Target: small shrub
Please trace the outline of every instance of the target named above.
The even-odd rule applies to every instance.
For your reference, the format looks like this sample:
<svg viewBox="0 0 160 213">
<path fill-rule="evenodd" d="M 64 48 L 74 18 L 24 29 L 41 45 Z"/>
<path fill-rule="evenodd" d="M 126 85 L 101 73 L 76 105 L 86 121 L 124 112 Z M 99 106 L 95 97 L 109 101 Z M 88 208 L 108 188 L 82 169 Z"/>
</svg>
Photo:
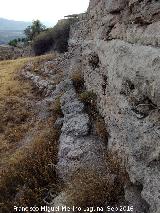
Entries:
<svg viewBox="0 0 160 213">
<path fill-rule="evenodd" d="M 40 33 L 40 35 L 36 37 L 34 41 L 33 42 L 33 48 L 35 55 L 42 55 L 47 52 L 52 48 L 53 44 L 53 40 L 51 35 L 51 31 L 48 31 Z"/>
<path fill-rule="evenodd" d="M 119 179 L 119 176 L 115 178 L 112 179 L 110 173 L 103 175 L 98 175 L 96 171 L 87 169 L 89 170 L 85 171 L 87 170 L 80 170 L 74 174 L 70 182 L 65 186 L 65 190 L 64 190 L 67 195 L 67 205 L 70 206 L 79 206 L 83 209 L 90 206 L 91 207 L 95 207 L 99 206 L 101 207 L 105 207 L 107 201 L 107 205 L 116 205 L 119 200 L 123 198 L 124 198 L 124 182 L 121 182 L 121 179 Z M 112 174 L 119 175 L 124 175 L 124 173 L 115 173 L 119 170 L 115 170 Z M 119 165 L 119 161 L 118 158 L 116 162 L 117 164 L 117 169 Z M 111 164 L 110 166 L 114 168 L 116 166 Z"/>
<path fill-rule="evenodd" d="M 84 78 L 81 72 L 82 71 L 78 71 L 74 73 L 73 73 L 71 77 L 71 78 L 73 82 L 73 84 L 77 92 L 80 93 L 82 90 L 83 92 L 84 86 Z"/>
<path fill-rule="evenodd" d="M 89 105 L 95 106 L 96 104 L 96 97 L 97 97 L 95 93 L 91 91 L 86 91 L 82 92 L 79 96 L 80 100 L 86 104 Z"/>
<path fill-rule="evenodd" d="M 83 208 L 85 208 L 89 206 L 95 207 L 99 206 L 103 206 L 107 200 L 108 199 L 109 201 L 114 189 L 112 188 L 114 187 L 109 178 L 109 177 L 102 176 L 98 175 L 95 171 L 90 170 L 86 171 L 87 170 L 82 170 L 78 172 L 72 177 L 72 178 L 71 182 L 67 185 L 65 191 L 67 195 L 67 204 L 70 206 L 79 206 Z"/>
<path fill-rule="evenodd" d="M 16 39 L 12 40 L 8 43 L 10 46 L 16 47 L 18 42 L 18 40 Z"/>
<path fill-rule="evenodd" d="M 75 18 L 68 18 L 70 19 L 65 19 L 58 22 L 54 27 L 49 29 L 44 32 L 41 33 L 34 39 L 33 44 L 33 49 L 35 53 L 35 55 L 41 55 L 50 50 L 56 51 L 62 53 L 68 50 L 68 43 L 70 28 L 73 23 L 78 19 Z"/>
<path fill-rule="evenodd" d="M 8 42 L 10 43 L 8 43 L 10 46 L 17 47 L 20 42 L 25 43 L 23 44 L 27 43 L 27 39 L 25 38 L 16 38 L 18 39 L 14 39 Z"/>
</svg>

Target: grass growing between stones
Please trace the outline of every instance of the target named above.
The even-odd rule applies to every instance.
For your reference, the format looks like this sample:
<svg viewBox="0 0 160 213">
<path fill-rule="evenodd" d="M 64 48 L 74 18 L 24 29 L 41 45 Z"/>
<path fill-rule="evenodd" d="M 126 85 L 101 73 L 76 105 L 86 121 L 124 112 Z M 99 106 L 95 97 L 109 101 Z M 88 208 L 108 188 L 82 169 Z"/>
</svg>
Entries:
<svg viewBox="0 0 160 213">
<path fill-rule="evenodd" d="M 96 115 L 95 126 L 95 131 L 98 136 L 104 141 L 107 142 L 108 140 L 109 134 L 107 130 L 106 125 L 103 118 L 102 117 L 98 115 L 97 117 Z"/>
<path fill-rule="evenodd" d="M 113 185 L 111 180 L 107 177 L 98 175 L 94 171 L 90 170 L 86 171 L 87 170 L 82 170 L 78 172 L 73 176 L 71 183 L 68 184 L 65 191 L 67 195 L 67 201 L 70 207 L 71 206 L 79 206 L 83 208 L 90 207 L 88 206 L 92 207 L 103 206 L 107 200 L 107 199 L 110 200 L 110 197 L 114 189 L 113 190 Z"/>
<path fill-rule="evenodd" d="M 119 204 L 121 205 L 124 200 L 124 185 L 127 183 L 128 179 L 128 175 L 125 170 L 125 167 L 122 166 L 121 163 L 120 159 L 114 159 L 113 160 L 112 155 L 106 157 L 106 164 L 107 162 L 108 168 L 108 174 L 99 175 L 94 171 L 88 169 L 87 171 L 85 170 L 81 170 L 74 174 L 71 181 L 66 185 L 64 191 L 66 195 L 66 202 L 68 206 L 80 206 L 83 210 L 88 208 L 86 207 L 93 207 L 94 211 L 98 212 L 98 210 L 96 211 L 97 207 L 102 207 L 105 209 L 107 205 L 114 206 L 115 206 Z M 109 163 L 107 160 L 110 159 Z"/>
<path fill-rule="evenodd" d="M 90 118 L 91 123 L 92 127 L 93 130 L 95 134 L 99 137 L 105 142 L 107 143 L 109 135 L 107 131 L 106 125 L 104 120 L 100 114 L 99 113 L 97 107 L 97 98 L 96 94 L 91 91 L 84 91 L 79 94 L 79 98 L 85 105 L 86 110 Z"/>
<path fill-rule="evenodd" d="M 124 186 L 129 182 L 129 178 L 125 167 L 125 163 L 121 161 L 121 156 L 113 152 L 108 150 L 106 153 L 105 160 L 106 167 L 108 170 L 108 174 L 106 177 L 105 175 L 99 176 L 93 171 L 80 171 L 76 174 L 74 176 L 71 182 L 66 190 L 67 198 L 70 205 L 81 205 L 84 209 L 88 206 L 94 206 L 92 207 L 109 205 L 113 206 L 116 205 L 120 201 L 124 201 Z M 102 116 L 99 114 L 97 106 L 97 98 L 96 94 L 92 91 L 87 91 L 84 85 L 84 81 L 83 77 L 81 73 L 75 73 L 72 78 L 75 88 L 80 100 L 84 103 L 86 112 L 87 112 L 90 118 L 91 124 L 91 133 L 97 137 L 101 138 L 102 142 L 104 142 L 107 146 L 109 135 L 105 122 Z M 115 179 L 112 181 L 112 177 Z"/>
<path fill-rule="evenodd" d="M 73 82 L 73 84 L 77 92 L 78 93 L 82 92 L 84 89 L 84 80 L 83 75 L 81 71 L 77 71 L 73 73 L 71 77 L 71 78 Z"/>
<path fill-rule="evenodd" d="M 84 78 L 81 72 L 80 71 L 76 71 L 71 77 L 75 88 L 81 102 L 82 101 L 85 105 L 85 109 L 88 114 L 90 117 L 90 119 L 93 131 L 104 141 L 107 142 L 108 140 L 109 135 L 106 128 L 106 125 L 103 118 L 102 117 L 99 113 L 97 107 L 97 98 L 96 94 L 92 91 L 87 91 L 84 84 Z"/>
</svg>

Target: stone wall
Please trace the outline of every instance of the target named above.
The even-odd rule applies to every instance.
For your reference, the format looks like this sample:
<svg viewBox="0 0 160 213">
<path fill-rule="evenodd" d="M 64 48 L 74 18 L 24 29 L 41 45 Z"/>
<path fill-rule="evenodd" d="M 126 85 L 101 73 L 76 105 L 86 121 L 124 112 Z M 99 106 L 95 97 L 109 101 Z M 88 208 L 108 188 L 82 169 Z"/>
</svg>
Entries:
<svg viewBox="0 0 160 213">
<path fill-rule="evenodd" d="M 19 58 L 32 56 L 34 55 L 32 50 L 30 46 L 24 47 L 22 48 L 18 47 L 14 47 L 7 45 L 0 45 L 0 61 L 5 60 L 13 60 Z"/>
<path fill-rule="evenodd" d="M 134 187 L 130 187 L 130 198 L 128 198 L 128 194 L 126 189 L 126 198 L 129 202 L 138 199 L 139 194 L 132 189 L 138 188 L 141 196 L 149 207 L 147 212 L 154 213 L 158 213 L 160 208 L 160 47 L 160 1 L 152 0 L 91 0 L 87 13 L 81 17 L 79 22 L 72 27 L 69 44 L 72 52 L 74 56 L 71 60 L 70 72 L 80 69 L 84 72 L 85 83 L 88 90 L 93 90 L 98 95 L 98 104 L 99 110 L 104 117 L 109 134 L 108 148 L 111 150 L 117 150 L 127 162 L 126 166 L 132 183 Z M 137 210 L 134 212 L 146 212 L 146 210 Z"/>
</svg>

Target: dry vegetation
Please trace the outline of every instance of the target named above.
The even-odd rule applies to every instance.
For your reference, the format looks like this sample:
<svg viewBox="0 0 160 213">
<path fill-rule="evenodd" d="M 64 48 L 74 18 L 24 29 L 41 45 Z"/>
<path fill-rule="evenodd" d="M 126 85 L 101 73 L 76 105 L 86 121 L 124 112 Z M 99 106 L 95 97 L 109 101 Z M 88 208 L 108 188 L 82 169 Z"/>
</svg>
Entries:
<svg viewBox="0 0 160 213">
<path fill-rule="evenodd" d="M 95 132 L 103 141 L 107 142 L 108 140 L 109 135 L 106 128 L 106 125 L 103 118 L 102 117 L 99 113 L 97 109 L 97 98 L 96 94 L 92 91 L 87 91 L 84 84 L 84 79 L 82 74 L 80 71 L 76 71 L 71 77 L 74 85 L 79 96 L 79 98 L 85 105 L 86 110 L 90 117 L 91 122 Z"/>
<path fill-rule="evenodd" d="M 1 160 L 1 164 L 3 164 L 7 161 L 8 155 L 9 157 L 17 145 L 19 140 L 23 137 L 24 133 L 27 131 L 29 122 L 28 121 L 32 118 L 32 113 L 30 109 L 30 105 L 28 99 L 33 98 L 32 89 L 31 85 L 26 82 L 21 82 L 16 78 L 17 72 L 27 61 L 29 59 L 20 59 L 22 60 L 8 61 L 0 62 L 0 77 L 1 81 L 0 88 L 0 118 L 1 116 L 0 125 L 0 142 Z"/>
<path fill-rule="evenodd" d="M 55 172 L 52 166 L 56 163 L 57 149 L 57 143 L 59 135 L 59 131 L 53 127 L 57 118 L 61 113 L 59 102 L 59 99 L 49 108 L 50 116 L 43 120 L 39 120 L 35 103 L 43 98 L 37 95 L 37 93 L 30 83 L 20 78 L 19 72 L 26 63 L 31 60 L 36 63 L 38 63 L 49 60 L 54 56 L 50 55 L 47 55 L 45 56 L 37 57 L 29 59 L 20 59 L 12 61 L 6 61 L 0 62 L 0 77 L 1 81 L 0 90 L 0 149 L 1 159 L 0 163 L 1 167 L 1 180 L 0 184 L 2 212 L 13 212 L 13 205 L 26 205 L 30 206 L 42 204 L 42 201 L 50 187 L 58 189 Z M 32 136 L 27 144 L 25 144 L 26 135 L 32 131 Z"/>
<path fill-rule="evenodd" d="M 81 170 L 77 172 L 73 175 L 72 180 L 66 185 L 64 190 L 67 196 L 66 200 L 68 205 L 71 206 L 79 206 L 83 209 L 86 209 L 88 207 L 94 207 L 95 210 L 97 206 L 102 207 L 106 207 L 106 205 L 115 206 L 120 202 L 121 205 L 124 200 L 124 185 L 128 183 L 129 182 L 129 178 L 124 165 L 122 162 L 121 157 L 118 157 L 117 153 L 107 153 L 106 156 L 105 162 L 103 162 L 107 164 L 108 172 L 109 170 L 108 175 L 104 174 L 104 175 L 97 174 L 95 171 L 91 170 Z"/>
<path fill-rule="evenodd" d="M 39 206 L 43 204 L 43 200 L 47 194 L 50 188 L 54 188 L 56 192 L 58 189 L 58 185 L 55 172 L 52 165 L 56 164 L 57 148 L 57 143 L 59 134 L 58 130 L 52 128 L 53 123 L 51 121 L 47 121 L 47 124 L 44 123 L 39 130 L 40 132 L 37 137 L 33 139 L 32 143 L 28 146 L 22 149 L 15 152 L 9 160 L 9 164 L 7 166 L 7 170 L 2 174 L 2 178 L 1 187 L 3 198 L 3 204 L 2 202 L 4 212 L 10 212 L 14 205 L 23 205 L 32 206 L 36 205 Z"/>
<path fill-rule="evenodd" d="M 74 72 L 71 77 L 72 80 L 75 88 L 77 92 L 78 93 L 82 92 L 84 89 L 84 78 L 82 73 L 79 69 L 78 71 Z"/>
<path fill-rule="evenodd" d="M 114 189 L 112 184 L 108 177 L 97 175 L 94 171 L 90 170 L 86 171 L 85 170 L 81 170 L 74 175 L 71 182 L 67 185 L 65 191 L 67 195 L 67 200 L 70 206 L 79 206 L 83 208 L 89 207 L 93 207 L 102 206 L 105 204 L 106 200 L 111 200 L 111 198 L 110 197 Z"/>
<path fill-rule="evenodd" d="M 29 59 L 23 59 L 12 61 L 0 62 L 0 77 L 1 81 L 0 90 L 0 114 L 1 118 L 0 125 L 0 142 L 2 178 L 0 183 L 2 212 L 11 213 L 14 205 L 29 206 L 35 206 L 44 205 L 43 200 L 47 195 L 50 189 L 56 193 L 62 190 L 56 176 L 55 165 L 57 160 L 58 140 L 60 134 L 59 130 L 54 128 L 54 124 L 58 117 L 62 116 L 59 98 L 49 106 L 49 116 L 44 120 L 38 120 L 35 104 L 37 101 L 41 100 L 42 96 L 38 96 L 37 93 L 30 83 L 19 77 L 19 70 L 31 59 L 37 70 L 44 61 L 52 59 L 53 55 L 48 55 Z M 116 175 L 115 184 L 110 184 L 110 176 L 99 176 L 93 171 L 79 171 L 73 176 L 72 181 L 63 188 L 68 196 L 68 205 L 72 205 L 84 207 L 91 206 L 99 206 L 103 205 L 107 199 L 110 204 L 115 204 L 119 197 L 123 196 L 123 186 L 128 181 L 128 177 L 120 159 L 114 153 L 106 155 L 106 163 L 110 171 Z M 89 114 L 95 134 L 100 137 L 103 141 L 107 141 L 108 135 L 103 118 L 98 113 L 96 106 L 96 95 L 92 92 L 86 92 L 84 85 L 84 81 L 82 75 L 77 72 L 73 77 L 73 81 L 80 98 L 85 104 L 88 115 Z M 23 144 L 25 138 L 28 132 L 33 133 L 29 144 Z"/>
</svg>

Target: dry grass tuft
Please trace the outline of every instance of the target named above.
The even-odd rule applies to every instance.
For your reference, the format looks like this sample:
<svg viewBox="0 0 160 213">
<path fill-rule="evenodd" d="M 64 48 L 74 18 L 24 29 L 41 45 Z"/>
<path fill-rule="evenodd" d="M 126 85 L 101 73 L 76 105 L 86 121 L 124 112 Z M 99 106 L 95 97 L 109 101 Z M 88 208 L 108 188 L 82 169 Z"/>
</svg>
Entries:
<svg viewBox="0 0 160 213">
<path fill-rule="evenodd" d="M 109 201 L 109 198 L 113 190 L 113 186 L 110 181 L 108 177 L 100 176 L 93 171 L 86 171 L 82 170 L 82 171 L 77 172 L 72 179 L 71 183 L 68 184 L 65 191 L 67 195 L 67 201 L 70 207 L 71 206 L 80 206 L 83 208 L 85 208 L 89 206 L 95 207 L 104 205 L 108 198 Z"/>
<path fill-rule="evenodd" d="M 117 152 L 115 152 L 108 150 L 108 151 L 106 154 L 106 164 L 111 174 L 115 175 L 114 188 L 114 189 L 111 195 L 110 203 L 113 205 L 120 201 L 124 201 L 125 200 L 124 195 L 124 188 L 130 181 L 129 176 L 126 169 L 126 162 L 123 161 L 125 160 L 121 160 L 125 157 L 121 158 L 123 157 Z"/>
<path fill-rule="evenodd" d="M 49 61 L 53 60 L 59 56 L 59 54 L 57 53 L 50 53 L 52 54 L 47 54 L 39 56 L 38 56 L 31 58 L 30 57 L 31 61 L 33 61 L 36 65 L 37 63 L 37 65 L 42 63 L 43 62 Z"/>
<path fill-rule="evenodd" d="M 52 61 L 53 60 L 58 57 L 58 53 L 53 53 L 51 54 L 43 55 L 34 57 L 33 59 L 32 57 L 30 61 L 33 63 L 33 71 L 38 72 L 38 71 L 42 64 L 43 66 L 44 62 Z M 53 68 L 55 68 L 54 66 Z"/>
<path fill-rule="evenodd" d="M 101 175 L 96 172 L 92 170 L 81 170 L 75 173 L 72 178 L 70 182 L 66 185 L 64 191 L 67 196 L 66 201 L 68 206 L 79 206 L 85 209 L 90 206 L 91 207 L 105 207 L 106 205 L 110 205 L 112 206 L 117 205 L 118 202 L 124 200 L 124 187 L 129 181 L 129 177 L 127 173 L 124 165 L 122 162 L 121 158 L 115 153 L 108 153 L 106 157 L 106 162 L 108 169 L 108 175 Z"/>
<path fill-rule="evenodd" d="M 87 105 L 88 105 L 93 108 L 94 107 L 96 107 L 96 94 L 91 91 L 83 91 L 83 92 L 79 94 L 79 96 L 80 100 L 86 104 Z"/>
<path fill-rule="evenodd" d="M 87 170 L 82 170 L 78 172 L 72 177 L 72 178 L 71 182 L 67 185 L 64 191 L 67 196 L 67 205 L 72 206 L 79 206 L 86 209 L 86 207 L 105 207 L 107 203 L 107 205 L 114 205 L 124 196 L 124 192 L 123 183 L 121 183 L 119 179 L 115 175 L 115 180 L 110 174 L 101 176 L 102 175 L 98 175 L 95 171 L 90 170 L 86 171 Z"/>
<path fill-rule="evenodd" d="M 0 88 L 0 100 L 7 96 L 17 96 L 21 97 L 26 95 L 26 97 L 28 93 L 31 89 L 31 86 L 26 82 L 24 82 L 20 84 L 19 80 L 16 77 L 19 70 L 27 63 L 29 59 L 25 58 L 26 59 L 20 59 L 16 60 L 6 61 L 0 62 L 0 77 L 1 81 Z"/>
<path fill-rule="evenodd" d="M 83 91 L 84 87 L 84 79 L 83 75 L 81 71 L 77 71 L 73 73 L 71 77 L 71 78 L 73 82 L 73 84 L 78 94 L 79 93 L 82 91 Z"/>
</svg>

